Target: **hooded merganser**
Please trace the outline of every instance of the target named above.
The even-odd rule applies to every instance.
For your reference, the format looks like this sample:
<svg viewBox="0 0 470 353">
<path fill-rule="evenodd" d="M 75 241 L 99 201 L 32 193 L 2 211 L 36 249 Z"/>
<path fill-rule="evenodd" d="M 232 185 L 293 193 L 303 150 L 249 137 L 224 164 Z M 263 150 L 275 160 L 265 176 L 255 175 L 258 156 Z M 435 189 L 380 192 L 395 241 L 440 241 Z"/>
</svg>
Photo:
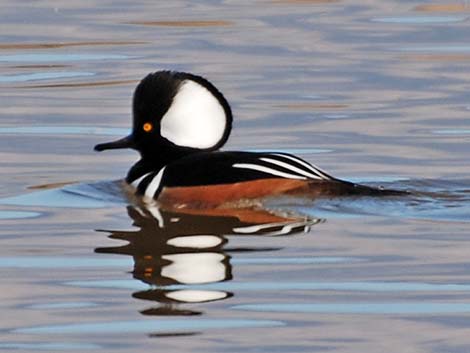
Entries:
<svg viewBox="0 0 470 353">
<path fill-rule="evenodd" d="M 364 194 L 368 195 L 396 193 L 355 184 L 335 178 L 313 165 L 291 154 L 274 152 L 245 152 L 217 151 L 228 139 L 232 124 L 232 113 L 228 102 L 217 88 L 203 77 L 183 72 L 159 71 L 148 75 L 137 85 L 133 99 L 133 128 L 130 135 L 114 142 L 95 145 L 95 151 L 123 148 L 131 148 L 140 152 L 141 158 L 129 171 L 125 181 L 136 189 L 136 194 L 143 196 L 144 201 L 156 200 L 160 203 L 180 207 L 214 207 L 246 200 L 254 200 L 269 196 L 284 194 L 307 194 L 311 196 Z"/>
</svg>

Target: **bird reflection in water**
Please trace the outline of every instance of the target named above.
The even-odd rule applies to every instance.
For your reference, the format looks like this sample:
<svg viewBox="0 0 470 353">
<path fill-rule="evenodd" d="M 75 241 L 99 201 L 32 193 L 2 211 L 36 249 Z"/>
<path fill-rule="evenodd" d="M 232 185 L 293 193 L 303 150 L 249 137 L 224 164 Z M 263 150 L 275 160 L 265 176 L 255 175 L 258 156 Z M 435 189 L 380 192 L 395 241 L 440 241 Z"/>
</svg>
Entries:
<svg viewBox="0 0 470 353">
<path fill-rule="evenodd" d="M 108 238 L 123 240 L 128 244 L 112 247 L 95 248 L 96 253 L 107 253 L 129 255 L 134 259 L 133 277 L 151 286 L 149 290 L 134 292 L 133 297 L 159 303 L 159 305 L 142 311 L 143 315 L 168 315 L 175 316 L 198 315 L 202 312 L 180 308 L 182 304 L 201 303 L 226 299 L 234 295 L 229 292 L 214 290 L 191 289 L 191 286 L 227 281 L 232 279 L 231 253 L 252 251 L 274 251 L 280 248 L 229 248 L 227 236 L 282 236 L 306 232 L 313 225 L 322 221 L 318 219 L 308 219 L 304 217 L 279 215 L 260 209 L 252 209 L 180 210 L 166 210 L 155 207 L 128 206 L 127 211 L 137 229 L 132 231 L 118 231 L 100 230 L 111 233 Z"/>
</svg>

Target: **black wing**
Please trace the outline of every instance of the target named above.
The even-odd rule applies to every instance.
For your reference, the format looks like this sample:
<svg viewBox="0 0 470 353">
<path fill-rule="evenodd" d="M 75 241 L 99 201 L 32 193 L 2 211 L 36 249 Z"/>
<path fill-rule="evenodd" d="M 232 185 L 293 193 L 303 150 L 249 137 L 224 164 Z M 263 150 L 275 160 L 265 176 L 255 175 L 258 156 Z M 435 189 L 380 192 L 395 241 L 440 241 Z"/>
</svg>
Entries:
<svg viewBox="0 0 470 353">
<path fill-rule="evenodd" d="M 138 193 L 153 197 L 158 194 L 162 187 L 183 187 L 209 185 L 226 184 L 270 178 L 281 178 L 311 181 L 330 181 L 337 180 L 318 168 L 295 156 L 283 153 L 226 152 L 203 152 L 181 158 L 169 164 L 160 170 L 149 173 L 137 180 L 132 184 L 138 188 Z"/>
<path fill-rule="evenodd" d="M 162 180 L 163 185 L 171 187 L 176 186 L 190 186 L 224 184 L 240 182 L 268 178 L 281 178 L 305 180 L 335 180 L 324 172 L 299 158 L 288 154 L 280 153 L 229 152 L 213 152 L 211 153 L 200 153 L 185 157 L 167 165 Z"/>
</svg>

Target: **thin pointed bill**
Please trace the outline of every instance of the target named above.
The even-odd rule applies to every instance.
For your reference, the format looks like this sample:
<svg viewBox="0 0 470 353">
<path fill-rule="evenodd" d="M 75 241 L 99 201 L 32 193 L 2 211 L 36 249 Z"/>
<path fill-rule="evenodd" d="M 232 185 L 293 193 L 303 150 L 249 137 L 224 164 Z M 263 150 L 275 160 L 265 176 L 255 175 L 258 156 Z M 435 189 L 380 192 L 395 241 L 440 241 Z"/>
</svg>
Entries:
<svg viewBox="0 0 470 353">
<path fill-rule="evenodd" d="M 106 143 L 98 144 L 94 147 L 95 152 L 96 151 L 101 151 L 113 149 L 134 148 L 135 148 L 135 144 L 132 135 L 130 135 L 115 141 Z"/>
</svg>

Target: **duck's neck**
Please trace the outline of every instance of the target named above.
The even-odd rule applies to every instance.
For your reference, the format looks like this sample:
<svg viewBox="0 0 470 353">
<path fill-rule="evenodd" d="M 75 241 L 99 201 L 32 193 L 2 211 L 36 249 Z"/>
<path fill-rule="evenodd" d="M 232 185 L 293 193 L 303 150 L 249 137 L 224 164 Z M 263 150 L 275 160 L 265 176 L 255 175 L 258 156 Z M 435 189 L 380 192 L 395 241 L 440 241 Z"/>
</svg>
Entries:
<svg viewBox="0 0 470 353">
<path fill-rule="evenodd" d="M 163 148 L 157 153 L 149 153 L 141 152 L 141 158 L 129 171 L 126 178 L 126 182 L 129 184 L 143 176 L 149 173 L 158 171 L 170 163 L 175 161 L 183 157 L 196 153 L 201 152 L 201 150 L 197 149 L 182 147 L 172 148 L 171 149 Z"/>
</svg>

